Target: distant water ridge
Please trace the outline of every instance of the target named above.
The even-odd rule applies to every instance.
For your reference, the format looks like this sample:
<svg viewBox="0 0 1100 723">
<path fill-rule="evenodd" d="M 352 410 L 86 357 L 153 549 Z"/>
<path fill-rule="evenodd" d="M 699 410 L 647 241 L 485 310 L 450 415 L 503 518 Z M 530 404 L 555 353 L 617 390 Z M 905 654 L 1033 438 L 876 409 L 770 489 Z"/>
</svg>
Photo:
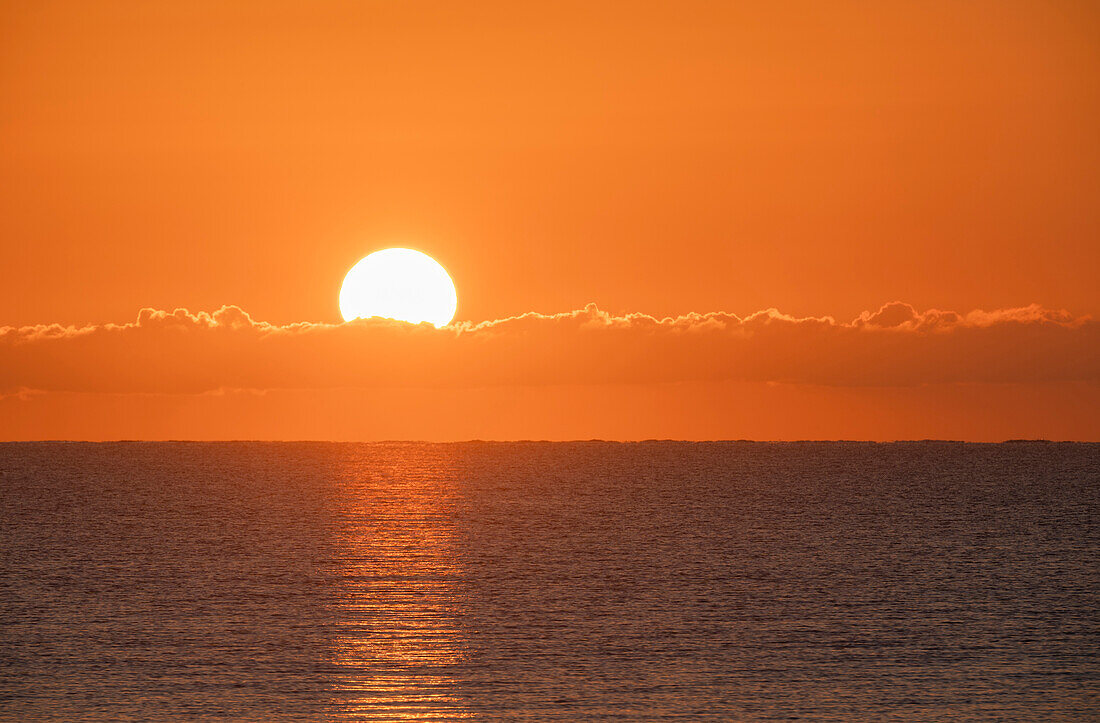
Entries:
<svg viewBox="0 0 1100 723">
<path fill-rule="evenodd" d="M 472 443 L 455 444 L 221 443 L 0 443 L 0 721 L 741 720 L 1080 720 L 1100 717 L 1100 445 L 1048 443 Z"/>
</svg>

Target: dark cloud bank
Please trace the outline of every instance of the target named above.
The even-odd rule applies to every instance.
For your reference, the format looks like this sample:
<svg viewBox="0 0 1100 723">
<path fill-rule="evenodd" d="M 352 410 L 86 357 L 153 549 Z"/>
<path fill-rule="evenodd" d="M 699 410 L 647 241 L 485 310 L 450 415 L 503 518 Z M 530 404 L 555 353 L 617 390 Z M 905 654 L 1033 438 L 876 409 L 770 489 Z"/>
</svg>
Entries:
<svg viewBox="0 0 1100 723">
<path fill-rule="evenodd" d="M 531 313 L 492 322 L 458 324 L 442 329 L 377 319 L 340 324 L 302 323 L 280 326 L 258 321 L 231 305 L 212 313 L 143 309 L 135 322 L 74 328 L 57 325 L 0 328 L 0 393 L 24 390 L 135 393 L 198 393 L 221 389 L 296 389 L 354 387 L 464 387 L 520 385 L 628 383 L 722 380 L 799 383 L 841 386 L 905 386 L 934 383 L 1100 381 L 1100 325 L 1088 318 L 1034 306 L 986 312 L 917 311 L 908 304 L 893 302 L 844 324 L 829 318 L 795 318 L 771 309 L 743 317 L 721 312 L 660 319 L 641 314 L 612 316 L 594 307 L 553 315 Z"/>
</svg>

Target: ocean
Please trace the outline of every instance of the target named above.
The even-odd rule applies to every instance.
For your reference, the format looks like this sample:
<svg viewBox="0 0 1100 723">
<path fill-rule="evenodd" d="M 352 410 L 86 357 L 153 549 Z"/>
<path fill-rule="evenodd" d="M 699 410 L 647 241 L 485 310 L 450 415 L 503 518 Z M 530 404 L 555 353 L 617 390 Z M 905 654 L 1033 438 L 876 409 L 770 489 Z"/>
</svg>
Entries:
<svg viewBox="0 0 1100 723">
<path fill-rule="evenodd" d="M 1024 442 L 997 444 L 909 443 L 595 442 L 568 443 L 0 443 L 0 721 L 297 721 L 452 720 L 645 721 L 1098 720 L 1100 710 L 1100 445 Z"/>
</svg>

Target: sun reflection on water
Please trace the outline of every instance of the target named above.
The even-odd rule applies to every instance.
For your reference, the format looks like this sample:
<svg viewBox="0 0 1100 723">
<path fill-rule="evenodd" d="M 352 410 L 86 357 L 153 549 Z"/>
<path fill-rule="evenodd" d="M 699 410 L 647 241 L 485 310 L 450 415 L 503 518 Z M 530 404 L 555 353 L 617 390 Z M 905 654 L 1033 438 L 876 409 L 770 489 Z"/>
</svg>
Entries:
<svg viewBox="0 0 1100 723">
<path fill-rule="evenodd" d="M 337 621 L 333 662 L 340 673 L 336 688 L 339 720 L 430 720 L 465 718 L 472 716 L 455 692 L 454 668 L 465 661 L 465 639 L 458 620 L 460 598 L 452 522 L 453 482 L 447 475 L 446 458 L 426 459 L 420 454 L 414 463 L 402 458 L 400 446 L 373 450 L 348 473 L 345 504 L 340 513 Z M 382 453 L 388 457 L 379 465 Z"/>
</svg>

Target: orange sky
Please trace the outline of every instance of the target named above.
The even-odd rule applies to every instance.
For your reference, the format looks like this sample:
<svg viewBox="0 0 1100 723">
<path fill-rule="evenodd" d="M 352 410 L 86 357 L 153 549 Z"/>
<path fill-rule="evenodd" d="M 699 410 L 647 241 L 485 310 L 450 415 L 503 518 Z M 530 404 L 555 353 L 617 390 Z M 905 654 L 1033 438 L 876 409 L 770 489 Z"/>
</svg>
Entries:
<svg viewBox="0 0 1100 723">
<path fill-rule="evenodd" d="M 0 438 L 624 438 L 1051 437 L 1100 439 L 1096 317 L 1100 307 L 1100 12 L 1092 2 L 429 3 L 425 2 L 34 2 L 0 2 L 0 327 L 13 327 L 0 338 Z M 113 332 L 106 325 L 134 324 L 142 307 L 211 312 L 235 304 L 255 323 L 336 325 L 339 281 L 359 257 L 390 244 L 420 248 L 449 268 L 458 289 L 458 320 L 476 324 L 536 312 L 559 315 L 595 303 L 615 320 L 724 312 L 735 316 L 703 351 L 675 343 L 670 329 L 612 336 L 527 336 L 500 325 L 499 356 L 437 340 L 445 367 L 424 362 L 417 347 L 391 341 L 332 343 L 334 359 L 302 345 L 300 363 L 248 341 L 184 344 L 176 366 L 158 366 L 151 329 Z M 754 313 L 774 307 L 795 320 L 831 318 L 822 339 L 795 323 L 781 344 L 732 343 Z M 853 324 L 895 300 L 915 316 L 883 331 Z M 100 344 L 14 329 L 52 323 L 122 341 Z M 378 354 L 421 376 L 353 375 Z M 935 330 L 920 324 L 931 309 L 954 310 L 966 321 Z M 1031 307 L 1031 316 L 1008 310 L 994 323 L 969 313 Z M 267 374 L 223 373 L 244 359 Z M 145 379 L 149 383 L 109 386 L 104 379 Z"/>
</svg>

